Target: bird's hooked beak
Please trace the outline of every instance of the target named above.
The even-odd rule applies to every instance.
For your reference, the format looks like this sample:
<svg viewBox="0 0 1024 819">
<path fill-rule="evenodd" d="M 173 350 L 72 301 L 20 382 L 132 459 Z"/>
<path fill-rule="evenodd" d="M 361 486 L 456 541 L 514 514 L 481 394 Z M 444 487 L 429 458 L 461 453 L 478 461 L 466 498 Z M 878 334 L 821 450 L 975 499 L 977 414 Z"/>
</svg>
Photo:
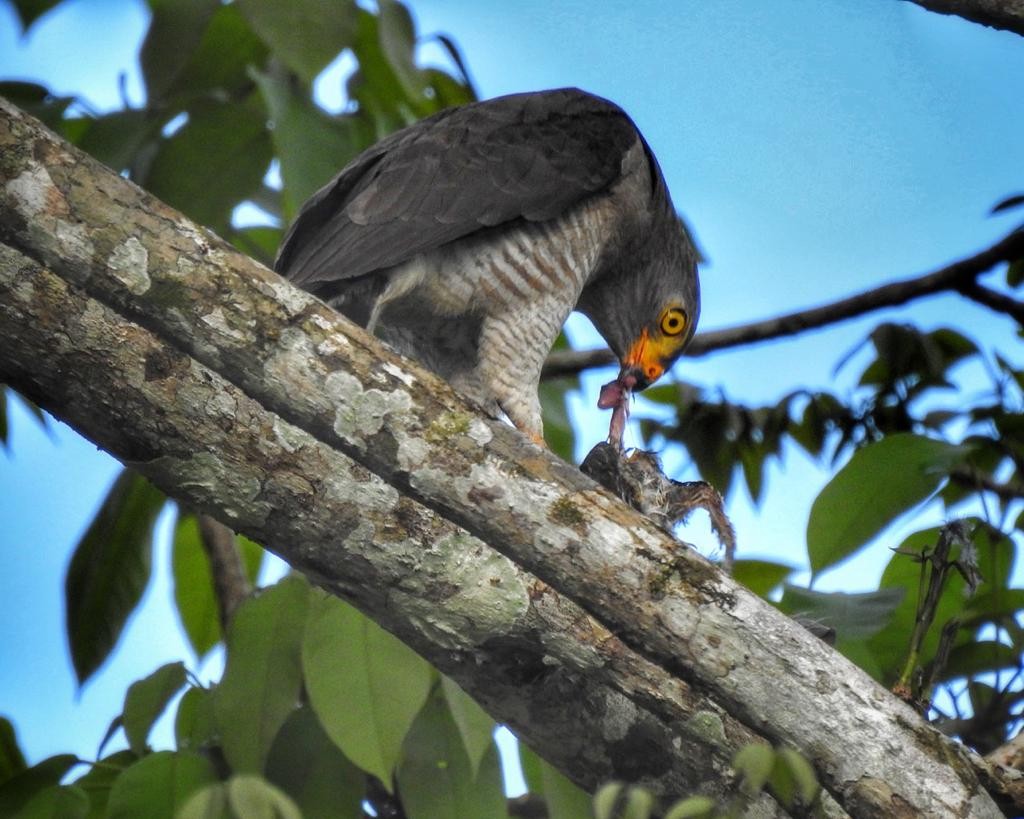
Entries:
<svg viewBox="0 0 1024 819">
<path fill-rule="evenodd" d="M 629 416 L 629 403 L 633 392 L 645 389 L 663 375 L 667 364 L 671 362 L 678 353 L 679 346 L 678 339 L 666 344 L 664 336 L 653 338 L 645 327 L 622 359 L 618 377 L 602 387 L 598 401 L 598 408 L 613 410 L 608 440 L 615 448 L 621 448 L 624 430 Z"/>
<path fill-rule="evenodd" d="M 657 381 L 665 372 L 665 361 L 670 360 L 678 345 L 674 338 L 667 345 L 664 339 L 652 339 L 648 330 L 644 328 L 621 362 L 621 368 L 617 381 L 624 389 L 640 391 Z"/>
</svg>

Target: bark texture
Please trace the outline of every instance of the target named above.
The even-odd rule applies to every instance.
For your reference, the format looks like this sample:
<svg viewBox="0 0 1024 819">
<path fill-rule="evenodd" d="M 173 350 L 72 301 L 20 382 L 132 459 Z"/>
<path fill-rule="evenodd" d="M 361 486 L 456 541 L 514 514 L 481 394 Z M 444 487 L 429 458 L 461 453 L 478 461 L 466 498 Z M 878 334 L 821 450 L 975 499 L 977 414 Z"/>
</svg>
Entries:
<svg viewBox="0 0 1024 819">
<path fill-rule="evenodd" d="M 725 763 L 733 749 L 757 736 L 790 744 L 812 761 L 824 786 L 851 816 L 1000 816 L 962 748 L 943 737 L 853 665 L 553 455 L 531 445 L 511 428 L 481 416 L 435 377 L 394 354 L 338 315 L 72 148 L 5 103 L 0 106 L 0 375 L 183 500 L 264 543 L 383 623 L 452 675 L 542 753 L 587 787 L 610 775 L 647 782 L 665 794 L 729 789 Z"/>
<path fill-rule="evenodd" d="M 431 660 L 582 784 L 592 787 L 607 778 L 641 779 L 661 793 L 682 793 L 697 789 L 720 796 L 729 792 L 728 763 L 737 749 L 760 738 L 660 668 L 639 657 L 575 605 L 461 529 L 400 494 L 358 464 L 262 407 L 220 376 L 9 247 L 0 244 L 0 372 L 7 381 L 69 422 L 188 504 L 228 514 L 235 525 L 268 545 L 283 544 L 276 552 L 325 587 L 349 599 Z M 775 812 L 767 802 L 761 815 Z"/>
</svg>

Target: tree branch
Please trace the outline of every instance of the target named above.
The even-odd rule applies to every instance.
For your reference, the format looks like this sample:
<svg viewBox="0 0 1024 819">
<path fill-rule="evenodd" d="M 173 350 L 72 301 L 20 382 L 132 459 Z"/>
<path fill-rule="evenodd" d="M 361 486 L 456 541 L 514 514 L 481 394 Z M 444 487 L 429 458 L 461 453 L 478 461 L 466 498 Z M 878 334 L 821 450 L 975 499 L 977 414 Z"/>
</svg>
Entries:
<svg viewBox="0 0 1024 819">
<path fill-rule="evenodd" d="M 814 763 L 822 783 L 851 816 L 910 814 L 1000 816 L 963 751 L 853 665 L 555 456 L 528 443 L 512 428 L 479 415 L 438 378 L 395 354 L 337 314 L 54 137 L 21 113 L 0 102 L 0 243 L 0 376 L 142 471 L 165 490 L 259 540 L 385 625 L 447 671 L 550 760 L 587 788 L 608 775 L 651 781 L 662 794 L 686 793 L 698 779 L 718 791 L 732 786 L 724 761 L 732 748 L 757 735 L 793 746 Z"/>
<path fill-rule="evenodd" d="M 995 311 L 1010 315 L 1024 328 L 1024 303 L 1019 302 L 999 292 L 973 281 L 960 285 L 957 289 L 966 297 Z"/>
<path fill-rule="evenodd" d="M 699 357 L 715 351 L 793 335 L 848 320 L 883 308 L 899 306 L 920 298 L 951 290 L 956 291 L 996 311 L 1010 315 L 1024 326 L 1024 305 L 976 283 L 976 277 L 1001 263 L 1024 257 L 1024 229 L 1018 228 L 989 248 L 930 273 L 913 278 L 890 283 L 831 303 L 737 326 L 698 334 L 687 348 L 685 356 Z M 554 351 L 546 360 L 543 375 L 547 378 L 576 374 L 584 369 L 615 363 L 614 355 L 609 350 L 563 351 Z"/>
<path fill-rule="evenodd" d="M 943 14 L 959 16 L 967 20 L 987 26 L 1012 32 L 1024 36 L 1024 0 L 911 0 L 918 5 L 930 11 Z"/>
<path fill-rule="evenodd" d="M 236 545 L 234 532 L 210 515 L 202 514 L 197 516 L 201 542 L 210 564 L 215 599 L 217 604 L 219 621 L 223 634 L 227 634 L 231 619 L 238 606 L 249 594 L 250 588 L 241 556 Z"/>
<path fill-rule="evenodd" d="M 329 590 L 349 600 L 421 653 L 578 782 L 591 789 L 606 779 L 645 776 L 656 791 L 676 795 L 701 788 L 725 797 L 731 792 L 729 761 L 743 744 L 764 739 L 672 675 L 638 655 L 577 606 L 463 530 L 401 494 L 365 468 L 261 405 L 214 371 L 6 245 L 0 244 L 0 374 L 6 383 L 31 396 L 188 505 L 220 514 Z"/>
</svg>

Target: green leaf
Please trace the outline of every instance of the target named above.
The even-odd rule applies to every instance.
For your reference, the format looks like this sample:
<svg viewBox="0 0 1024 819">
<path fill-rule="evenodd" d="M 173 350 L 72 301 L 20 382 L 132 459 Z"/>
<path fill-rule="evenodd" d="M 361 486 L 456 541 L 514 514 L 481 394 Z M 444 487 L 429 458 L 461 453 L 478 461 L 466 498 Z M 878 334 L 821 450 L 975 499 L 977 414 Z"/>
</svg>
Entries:
<svg viewBox="0 0 1024 819">
<path fill-rule="evenodd" d="M 593 801 L 594 816 L 598 819 L 649 819 L 654 806 L 654 796 L 644 788 L 639 786 L 632 786 L 626 787 L 619 783 L 612 782 L 602 787 L 595 795 Z"/>
<path fill-rule="evenodd" d="M 655 801 L 653 796 L 650 792 L 643 788 L 638 786 L 633 786 L 628 790 L 626 802 L 622 815 L 623 819 L 650 819 Z"/>
<path fill-rule="evenodd" d="M 0 717 L 0 784 L 26 769 L 27 764 L 18 744 L 15 730 L 13 724 L 5 717 Z"/>
<path fill-rule="evenodd" d="M 461 734 L 474 776 L 476 776 L 481 762 L 488 749 L 493 745 L 494 720 L 480 707 L 472 697 L 448 677 L 442 676 L 441 687 L 452 715 Z"/>
<path fill-rule="evenodd" d="M 222 233 L 227 232 L 233 209 L 259 189 L 273 155 L 272 145 L 266 125 L 266 112 L 254 94 L 244 103 L 206 104 L 190 113 L 188 121 L 168 138 L 162 141 L 144 180 L 139 181 L 151 192 L 193 219 Z"/>
<path fill-rule="evenodd" d="M 1007 285 L 1012 288 L 1018 288 L 1024 281 L 1024 258 L 1020 258 L 1011 262 L 1008 266 L 1006 272 L 1006 277 Z"/>
<path fill-rule="evenodd" d="M 303 631 L 310 590 L 308 584 L 299 576 L 290 576 L 241 604 L 234 615 L 229 635 L 226 668 L 222 681 L 215 691 L 215 714 L 221 733 L 224 754 L 234 770 L 240 772 L 260 772 L 279 728 L 298 704 L 302 681 L 300 656 Z"/>
<path fill-rule="evenodd" d="M 13 816 L 40 792 L 59 783 L 64 776 L 78 761 L 74 755 L 64 754 L 48 758 L 16 774 L 0 785 L 0 817 Z"/>
<path fill-rule="evenodd" d="M 433 92 L 435 104 L 438 110 L 463 105 L 475 101 L 476 95 L 468 83 L 461 82 L 449 74 L 437 69 L 427 67 L 421 70 L 425 80 Z M 448 39 L 439 34 L 438 39 L 442 41 Z"/>
<path fill-rule="evenodd" d="M 72 96 L 54 96 L 47 87 L 36 83 L 17 81 L 2 81 L 0 85 L 0 95 L 25 112 L 39 119 L 53 130 L 60 132 L 66 109 L 75 100 Z"/>
<path fill-rule="evenodd" d="M 184 631 L 197 657 L 205 655 L 221 638 L 218 609 L 214 591 L 209 559 L 203 547 L 198 522 L 195 516 L 187 514 L 178 516 L 174 532 L 172 546 L 172 570 L 176 608 Z"/>
<path fill-rule="evenodd" d="M 799 421 L 790 425 L 789 430 L 791 437 L 810 455 L 815 458 L 822 453 L 828 432 L 842 415 L 849 412 L 835 397 L 827 393 L 811 393 Z"/>
<path fill-rule="evenodd" d="M 9 819 L 85 819 L 89 811 L 89 797 L 79 788 L 72 786 L 63 786 L 53 785 L 34 795 L 16 814 L 3 814 Z"/>
<path fill-rule="evenodd" d="M 240 553 L 247 578 L 251 585 L 256 585 L 267 552 L 264 548 L 254 541 L 243 535 L 236 534 L 236 545 Z"/>
<path fill-rule="evenodd" d="M 967 472 L 985 478 L 996 480 L 995 476 L 1006 455 L 1004 444 L 983 436 L 969 436 L 961 444 L 970 447 L 970 454 L 964 459 L 962 466 Z M 954 506 L 967 500 L 977 500 L 981 486 L 958 480 L 950 480 L 939 492 L 948 513 Z"/>
<path fill-rule="evenodd" d="M 148 755 L 123 771 L 111 789 L 108 805 L 108 819 L 174 819 L 177 811 L 196 790 L 217 780 L 213 764 L 205 757 L 193 752 L 161 751 Z"/>
<path fill-rule="evenodd" d="M 519 748 L 521 762 L 530 792 L 542 796 L 548 809 L 549 816 L 565 819 L 590 819 L 592 806 L 595 802 L 588 793 L 574 783 L 558 770 L 533 752 L 530 748 L 520 741 Z"/>
<path fill-rule="evenodd" d="M 436 689 L 412 724 L 404 743 L 402 759 L 397 772 L 398 787 L 408 819 L 461 819 L 465 817 L 488 819 L 507 816 L 506 803 L 495 748 L 489 750 L 494 764 L 481 766 L 480 773 L 475 778 L 459 731 L 440 689 Z"/>
<path fill-rule="evenodd" d="M 272 66 L 267 72 L 252 72 L 273 121 L 272 137 L 284 184 L 283 200 L 285 216 L 289 219 L 296 213 L 300 205 L 329 180 L 351 159 L 371 143 L 372 133 L 357 115 L 331 117 L 312 100 L 309 90 L 296 87 L 290 78 Z"/>
<path fill-rule="evenodd" d="M 215 713 L 215 698 L 213 689 L 194 687 L 186 691 L 179 703 L 175 721 L 175 739 L 178 750 L 199 750 L 215 744 L 219 736 Z"/>
<path fill-rule="evenodd" d="M 151 105 L 163 101 L 200 42 L 211 18 L 220 5 L 219 0 L 149 0 L 152 16 L 150 25 L 139 53 L 139 58 L 146 87 L 147 98 Z"/>
<path fill-rule="evenodd" d="M 609 782 L 599 788 L 593 797 L 594 819 L 615 819 L 618 815 L 617 808 L 620 798 L 626 786 L 619 782 Z"/>
<path fill-rule="evenodd" d="M 796 799 L 801 805 L 812 805 L 821 791 L 813 768 L 804 756 L 796 751 L 789 748 L 780 748 L 776 754 L 775 776 L 772 781 L 778 781 L 783 770 L 789 774 L 787 778 L 792 785 L 792 798 L 784 799 L 784 804 L 792 805 Z M 787 783 L 786 791 L 790 793 L 790 787 Z"/>
<path fill-rule="evenodd" d="M 133 167 L 144 144 L 158 137 L 162 123 L 149 112 L 142 110 L 125 109 L 100 116 L 83 120 L 81 131 L 75 137 L 74 142 L 78 147 L 117 172 Z"/>
<path fill-rule="evenodd" d="M 990 212 L 992 215 L 1015 208 L 1020 207 L 1024 204 L 1024 194 L 1015 194 L 1004 199 L 994 205 Z"/>
<path fill-rule="evenodd" d="M 216 782 L 205 786 L 192 794 L 177 814 L 175 819 L 238 819 L 229 811 L 227 787 L 226 783 Z"/>
<path fill-rule="evenodd" d="M 765 462 L 767 453 L 763 446 L 754 445 L 744 442 L 738 448 L 738 453 L 743 473 L 751 498 L 755 504 L 759 505 L 763 497 L 764 482 L 763 484 Z"/>
<path fill-rule="evenodd" d="M 123 714 L 117 714 L 111 721 L 99 745 L 97 752 L 97 756 L 101 756 L 105 748 L 115 735 L 117 731 L 123 728 Z"/>
<path fill-rule="evenodd" d="M 545 441 L 551 450 L 568 462 L 573 462 L 575 450 L 575 428 L 569 417 L 567 397 L 570 391 L 579 390 L 580 380 L 578 376 L 543 379 L 539 386 L 539 396 L 542 411 Z M 561 332 L 554 342 L 552 350 L 567 350 L 571 348 L 565 333 Z"/>
<path fill-rule="evenodd" d="M 376 15 L 360 8 L 354 50 L 358 63 L 358 70 L 352 74 L 347 83 L 348 98 L 356 101 L 360 110 L 372 122 L 375 138 L 379 138 L 397 129 L 438 110 L 436 100 L 429 99 L 422 91 L 423 83 L 419 92 L 408 86 L 391 56 L 402 60 L 400 53 L 405 36 L 400 30 L 403 24 L 398 20 L 385 21 L 383 15 Z M 385 43 L 385 29 L 390 28 L 390 44 Z M 413 84 L 417 84 L 415 77 L 408 77 Z"/>
<path fill-rule="evenodd" d="M 302 649 L 302 661 L 310 702 L 328 736 L 359 767 L 376 776 L 389 788 L 404 738 L 428 696 L 433 678 L 430 666 L 403 643 L 349 605 L 323 592 L 314 589 Z"/>
<path fill-rule="evenodd" d="M 408 9 L 401 3 L 394 0 L 381 0 L 378 4 L 379 11 L 378 26 L 381 49 L 403 90 L 406 97 L 413 101 L 422 100 L 427 86 L 426 79 L 415 63 L 415 52 L 417 41 L 414 23 Z M 421 110 L 422 115 L 430 112 L 427 110 Z"/>
<path fill-rule="evenodd" d="M 59 4 L 63 0 L 11 0 L 11 5 L 17 14 L 21 25 L 23 34 L 27 33 L 30 27 L 47 12 Z"/>
<path fill-rule="evenodd" d="M 733 565 L 733 578 L 761 597 L 766 597 L 773 591 L 794 571 L 793 567 L 772 561 L 749 559 L 735 561 Z"/>
<path fill-rule="evenodd" d="M 294 71 L 309 84 L 344 50 L 354 44 L 357 21 L 357 8 L 354 0 L 292 0 L 285 4 L 277 0 L 237 0 L 242 12 L 254 30 L 273 51 L 274 56 Z"/>
<path fill-rule="evenodd" d="M 662 427 L 660 431 L 672 440 L 682 443 L 697 466 L 701 477 L 712 485 L 724 496 L 728 495 L 738 458 L 736 440 L 742 433 L 742 418 L 738 409 L 725 401 L 719 402 L 705 401 L 699 389 L 692 385 L 680 382 L 676 385 L 677 422 L 674 428 L 668 429 Z"/>
<path fill-rule="evenodd" d="M 716 805 L 715 801 L 707 796 L 691 796 L 676 803 L 666 812 L 663 819 L 711 819 L 715 815 Z"/>
<path fill-rule="evenodd" d="M 301 812 L 290 798 L 277 788 L 259 776 L 242 774 L 234 776 L 227 783 L 228 801 L 235 815 L 247 819 L 303 819 Z"/>
<path fill-rule="evenodd" d="M 150 576 L 153 525 L 166 500 L 164 495 L 136 472 L 126 468 L 115 481 L 84 536 L 75 548 L 65 581 L 66 627 L 73 664 L 79 684 L 83 684 L 105 660 L 115 645 L 128 618 L 138 603 Z"/>
<path fill-rule="evenodd" d="M 139 758 L 129 750 L 123 750 L 102 759 L 73 783 L 87 795 L 90 807 L 86 819 L 106 819 L 111 788 L 122 772 Z"/>
<path fill-rule="evenodd" d="M 775 763 L 776 754 L 771 746 L 759 743 L 750 743 L 741 748 L 735 756 L 732 765 L 733 769 L 742 777 L 741 788 L 744 794 L 751 798 L 760 793 L 769 779 Z"/>
<path fill-rule="evenodd" d="M 967 617 L 964 621 L 964 626 L 975 625 L 987 622 L 998 623 L 1014 617 L 1017 612 L 1024 610 L 1024 589 L 1017 588 L 1011 589 L 996 583 L 991 590 L 976 595 L 967 603 Z"/>
<path fill-rule="evenodd" d="M 202 656 L 221 640 L 218 608 L 214 590 L 209 558 L 203 545 L 197 520 L 193 514 L 179 515 L 175 528 L 172 547 L 172 570 L 175 602 L 182 626 L 198 658 Z M 250 583 L 255 583 L 265 552 L 260 546 L 247 538 L 236 536 L 236 545 L 240 553 Z"/>
<path fill-rule="evenodd" d="M 790 615 L 798 614 L 805 618 L 835 630 L 838 640 L 861 640 L 866 639 L 881 631 L 891 620 L 894 612 L 905 596 L 907 590 L 898 588 L 888 588 L 866 593 L 820 592 L 787 584 L 778 608 Z"/>
<path fill-rule="evenodd" d="M 941 484 L 950 468 L 967 454 L 964 448 L 916 435 L 904 433 L 889 436 L 858 451 L 824 488 L 813 503 L 807 528 L 807 538 L 809 562 L 814 575 L 850 556 L 880 532 L 894 519 L 929 497 Z"/>
<path fill-rule="evenodd" d="M 544 438 L 549 448 L 556 454 L 568 462 L 572 462 L 575 449 L 575 430 L 568 414 L 567 395 L 574 379 L 546 379 L 540 383 L 538 391 L 542 409 Z"/>
<path fill-rule="evenodd" d="M 994 698 L 1002 695 L 997 693 L 995 688 L 987 684 L 976 681 L 972 681 L 968 687 L 971 709 L 975 714 L 982 713 L 990 709 Z"/>
<path fill-rule="evenodd" d="M 304 819 L 360 819 L 364 816 L 361 805 L 365 794 L 365 774 L 346 758 L 326 734 L 310 707 L 304 706 L 291 714 L 278 733 L 267 759 L 266 770 L 267 779 L 290 796 L 302 812 Z"/>
<path fill-rule="evenodd" d="M 262 40 L 253 32 L 237 4 L 220 4 L 212 15 L 196 47 L 164 93 L 173 94 L 190 109 L 195 100 L 202 96 L 236 99 L 247 91 L 253 82 L 248 72 L 251 67 L 265 65 L 269 51 Z"/>
<path fill-rule="evenodd" d="M 49 416 L 37 405 L 17 392 L 12 388 L 0 384 L 0 441 L 6 444 L 10 433 L 8 418 L 9 405 L 16 402 L 39 422 L 43 432 L 49 435 L 52 442 L 56 441 L 53 431 L 48 423 Z"/>
<path fill-rule="evenodd" d="M 936 678 L 937 683 L 963 677 L 971 677 L 1006 669 L 1016 668 L 1020 660 L 1019 652 L 1012 647 L 1003 643 L 991 640 L 964 643 L 953 648 L 944 669 Z"/>
<path fill-rule="evenodd" d="M 164 665 L 147 677 L 131 684 L 127 690 L 123 711 L 123 727 L 131 750 L 137 754 L 141 755 L 146 752 L 149 733 L 153 725 L 164 711 L 170 701 L 186 683 L 185 665 L 181 662 L 175 662 Z"/>
</svg>

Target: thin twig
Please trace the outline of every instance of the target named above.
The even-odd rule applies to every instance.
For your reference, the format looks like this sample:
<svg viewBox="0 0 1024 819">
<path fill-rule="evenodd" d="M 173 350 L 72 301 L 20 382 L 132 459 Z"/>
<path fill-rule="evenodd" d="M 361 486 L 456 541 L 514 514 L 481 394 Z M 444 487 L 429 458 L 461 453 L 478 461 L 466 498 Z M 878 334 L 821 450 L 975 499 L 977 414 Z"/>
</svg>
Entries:
<svg viewBox="0 0 1024 819">
<path fill-rule="evenodd" d="M 883 308 L 902 305 L 919 298 L 950 290 L 956 291 L 997 311 L 1007 313 L 1024 324 L 1024 305 L 976 283 L 975 278 L 998 264 L 1024 256 L 1024 230 L 1017 229 L 991 247 L 975 255 L 952 263 L 938 270 L 918 277 L 890 283 L 828 304 L 738 326 L 702 333 L 695 337 L 685 352 L 688 357 L 699 357 L 715 351 L 788 336 L 837 323 Z M 614 363 L 614 356 L 609 350 L 560 351 L 550 354 L 543 369 L 543 378 L 574 375 L 585 369 Z"/>
<path fill-rule="evenodd" d="M 995 311 L 1012 316 L 1024 328 L 1024 303 L 1015 300 L 999 292 L 975 282 L 968 282 L 957 289 L 966 297 Z"/>
</svg>

